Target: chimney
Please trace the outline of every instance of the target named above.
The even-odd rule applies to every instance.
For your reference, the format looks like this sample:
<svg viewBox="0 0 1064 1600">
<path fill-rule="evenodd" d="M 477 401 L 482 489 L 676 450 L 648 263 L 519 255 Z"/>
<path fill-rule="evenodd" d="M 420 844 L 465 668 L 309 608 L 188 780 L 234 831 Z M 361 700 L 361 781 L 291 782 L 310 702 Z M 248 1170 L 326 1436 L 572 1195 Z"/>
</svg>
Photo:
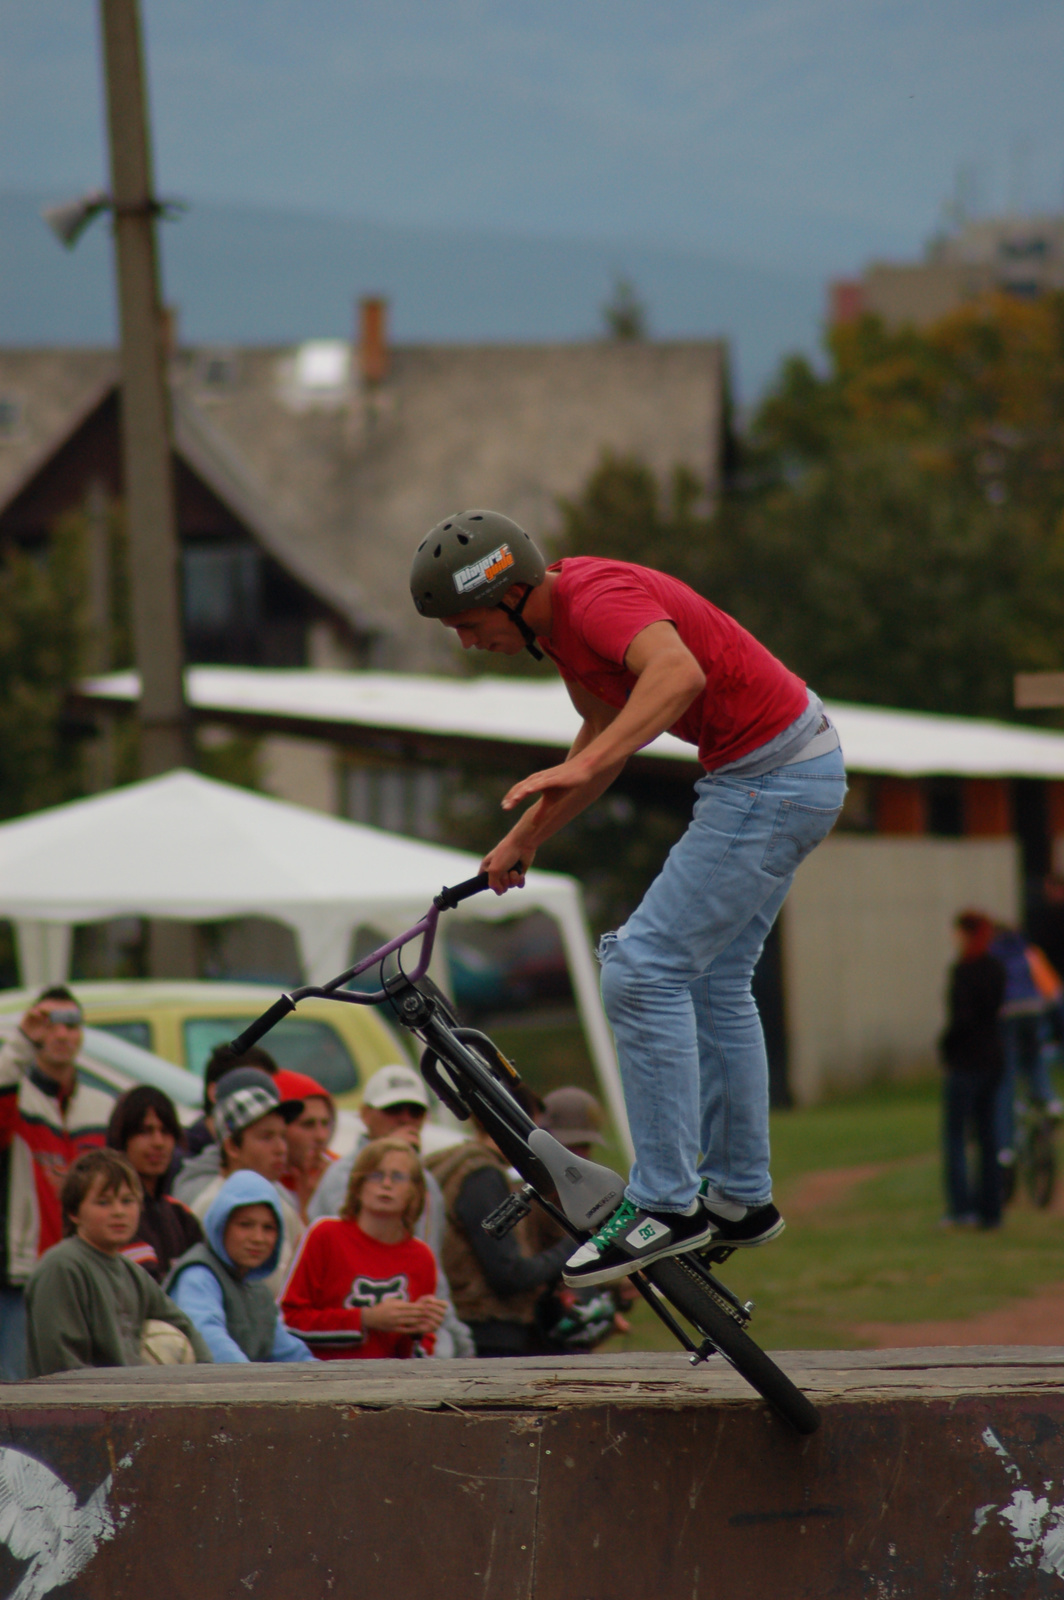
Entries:
<svg viewBox="0 0 1064 1600">
<path fill-rule="evenodd" d="M 378 296 L 362 298 L 359 303 L 359 367 L 362 383 L 369 388 L 383 382 L 388 372 L 387 314 L 389 305 L 385 298 Z"/>
<path fill-rule="evenodd" d="M 845 326 L 857 322 L 865 311 L 864 286 L 860 280 L 835 280 L 829 284 L 829 303 L 828 320 L 831 327 Z"/>
</svg>

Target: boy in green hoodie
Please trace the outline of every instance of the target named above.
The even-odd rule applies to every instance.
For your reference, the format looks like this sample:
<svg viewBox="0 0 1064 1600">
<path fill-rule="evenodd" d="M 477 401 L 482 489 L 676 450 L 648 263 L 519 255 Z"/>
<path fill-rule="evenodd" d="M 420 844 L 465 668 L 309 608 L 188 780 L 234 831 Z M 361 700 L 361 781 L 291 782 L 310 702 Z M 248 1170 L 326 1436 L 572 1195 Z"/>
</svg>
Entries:
<svg viewBox="0 0 1064 1600">
<path fill-rule="evenodd" d="M 156 1319 L 172 1324 L 188 1337 L 198 1362 L 211 1362 L 211 1352 L 193 1323 L 140 1266 L 120 1254 L 137 1229 L 141 1202 L 141 1181 L 127 1158 L 112 1149 L 96 1149 L 81 1155 L 68 1172 L 60 1195 L 66 1239 L 45 1253 L 30 1279 L 26 1291 L 29 1374 L 32 1378 L 70 1369 L 145 1365 L 140 1345 L 146 1320 Z"/>
</svg>

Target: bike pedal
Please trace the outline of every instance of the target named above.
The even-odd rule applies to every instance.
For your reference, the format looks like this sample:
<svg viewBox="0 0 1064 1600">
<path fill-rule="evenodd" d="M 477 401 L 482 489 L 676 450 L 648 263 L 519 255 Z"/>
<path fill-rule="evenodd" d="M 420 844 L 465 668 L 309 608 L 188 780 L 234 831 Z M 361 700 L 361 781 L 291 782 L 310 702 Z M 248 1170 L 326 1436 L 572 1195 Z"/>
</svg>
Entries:
<svg viewBox="0 0 1064 1600">
<path fill-rule="evenodd" d="M 531 1211 L 531 1192 L 526 1185 L 522 1190 L 510 1195 L 482 1221 L 481 1226 L 493 1239 L 500 1240 L 510 1233 Z"/>
<path fill-rule="evenodd" d="M 735 1247 L 730 1245 L 717 1245 L 697 1252 L 700 1258 L 711 1262 L 716 1265 L 723 1265 L 735 1252 Z"/>
</svg>

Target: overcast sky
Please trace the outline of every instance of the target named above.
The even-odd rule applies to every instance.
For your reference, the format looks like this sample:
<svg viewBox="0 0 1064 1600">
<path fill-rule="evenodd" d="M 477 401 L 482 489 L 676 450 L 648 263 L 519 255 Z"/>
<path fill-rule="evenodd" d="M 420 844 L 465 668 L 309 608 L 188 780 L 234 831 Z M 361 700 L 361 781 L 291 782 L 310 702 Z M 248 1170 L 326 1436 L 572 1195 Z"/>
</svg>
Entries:
<svg viewBox="0 0 1064 1600">
<path fill-rule="evenodd" d="M 975 169 L 980 209 L 1061 208 L 1064 181 L 1064 5 L 1045 0 L 386 0 L 144 0 L 157 171 L 161 191 L 198 199 L 300 207 L 353 217 L 693 246 L 733 258 L 827 274 L 856 269 L 869 252 L 911 253 L 932 230 L 961 163 Z M 0 0 L 0 189 L 72 194 L 105 178 L 95 6 L 90 0 Z"/>
</svg>

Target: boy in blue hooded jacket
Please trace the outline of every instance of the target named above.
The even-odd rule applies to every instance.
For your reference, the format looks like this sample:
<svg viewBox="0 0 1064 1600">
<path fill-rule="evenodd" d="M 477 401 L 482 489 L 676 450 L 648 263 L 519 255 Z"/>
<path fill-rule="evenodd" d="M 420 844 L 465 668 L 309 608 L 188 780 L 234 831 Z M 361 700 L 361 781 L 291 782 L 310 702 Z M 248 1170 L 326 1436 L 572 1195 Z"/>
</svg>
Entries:
<svg viewBox="0 0 1064 1600">
<path fill-rule="evenodd" d="M 309 1362 L 315 1359 L 305 1343 L 286 1328 L 265 1280 L 277 1266 L 283 1223 L 273 1185 L 254 1171 L 241 1170 L 226 1179 L 203 1220 L 207 1240 L 186 1252 L 174 1265 L 167 1282 L 167 1292 L 198 1328 L 216 1362 Z"/>
</svg>

